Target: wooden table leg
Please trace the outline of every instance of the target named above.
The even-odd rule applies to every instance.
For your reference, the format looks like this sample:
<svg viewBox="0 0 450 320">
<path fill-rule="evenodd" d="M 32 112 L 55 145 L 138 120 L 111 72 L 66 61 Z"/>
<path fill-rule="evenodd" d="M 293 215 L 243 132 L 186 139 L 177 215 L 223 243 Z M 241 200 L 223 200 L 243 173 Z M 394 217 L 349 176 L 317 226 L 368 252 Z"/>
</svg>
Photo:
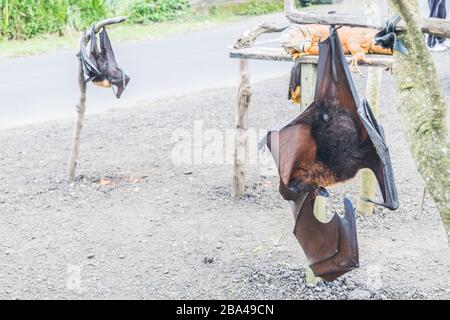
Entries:
<svg viewBox="0 0 450 320">
<path fill-rule="evenodd" d="M 239 62 L 239 83 L 237 105 L 235 120 L 235 139 L 234 162 L 233 191 L 233 195 L 235 198 L 239 198 L 243 196 L 245 191 L 245 169 L 248 145 L 247 147 L 248 114 L 248 110 L 252 94 L 249 79 L 249 64 L 248 60 L 241 59 Z"/>
<path fill-rule="evenodd" d="M 361 199 L 374 199 L 376 192 L 376 178 L 373 172 L 369 169 L 364 169 L 359 172 L 360 179 L 359 196 L 356 208 L 356 212 L 364 216 L 368 216 L 374 213 L 374 204 Z M 369 68 L 366 89 L 366 96 L 373 112 L 374 116 L 378 118 L 379 112 L 379 103 L 381 91 L 382 74 L 383 70 L 380 68 Z"/>
<path fill-rule="evenodd" d="M 317 75 L 317 65 L 313 64 L 301 64 L 301 111 L 305 110 L 314 100 L 315 90 Z M 324 222 L 326 221 L 326 203 L 325 198 L 318 196 L 316 198 L 314 209 L 314 214 L 319 221 Z M 311 285 L 316 285 L 320 280 L 320 278 L 315 277 L 313 272 L 308 265 L 305 270 L 306 274 L 306 282 Z"/>
</svg>

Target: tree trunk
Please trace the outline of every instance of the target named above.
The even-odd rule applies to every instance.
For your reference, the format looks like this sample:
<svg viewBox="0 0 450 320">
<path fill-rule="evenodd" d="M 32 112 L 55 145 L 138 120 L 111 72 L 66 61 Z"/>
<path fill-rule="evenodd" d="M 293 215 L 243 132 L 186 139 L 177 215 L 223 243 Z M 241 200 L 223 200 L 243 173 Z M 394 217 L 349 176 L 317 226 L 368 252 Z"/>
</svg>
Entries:
<svg viewBox="0 0 450 320">
<path fill-rule="evenodd" d="M 398 107 L 405 127 L 408 142 L 419 172 L 423 178 L 427 189 L 436 203 L 448 236 L 450 236 L 450 146 L 446 121 L 446 104 L 442 87 L 432 57 L 427 49 L 421 29 L 421 21 L 417 2 L 410 0 L 389 0 L 390 7 L 397 13 L 401 15 L 407 27 L 407 31 L 400 36 L 409 50 L 409 56 L 405 56 L 398 53 L 394 53 L 394 73 L 398 95 Z"/>
</svg>

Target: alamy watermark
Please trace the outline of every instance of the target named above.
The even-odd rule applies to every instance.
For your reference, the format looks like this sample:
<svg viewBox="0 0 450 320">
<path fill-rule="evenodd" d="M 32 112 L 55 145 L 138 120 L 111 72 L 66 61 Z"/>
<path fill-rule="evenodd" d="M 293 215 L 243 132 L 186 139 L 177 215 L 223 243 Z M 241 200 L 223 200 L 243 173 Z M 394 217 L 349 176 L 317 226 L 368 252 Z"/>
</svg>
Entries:
<svg viewBox="0 0 450 320">
<path fill-rule="evenodd" d="M 171 138 L 171 142 L 173 146 L 170 157 L 172 163 L 177 166 L 206 165 L 230 165 L 234 164 L 235 137 L 235 129 L 229 129 L 209 128 L 205 127 L 203 121 L 195 121 L 192 129 L 180 128 L 174 131 Z M 247 150 L 245 158 L 245 163 L 249 165 L 257 165 L 260 169 L 262 175 L 275 175 L 274 162 L 270 153 L 265 147 L 260 150 L 258 146 L 266 135 L 268 130 L 266 129 L 249 128 L 247 131 Z"/>
</svg>

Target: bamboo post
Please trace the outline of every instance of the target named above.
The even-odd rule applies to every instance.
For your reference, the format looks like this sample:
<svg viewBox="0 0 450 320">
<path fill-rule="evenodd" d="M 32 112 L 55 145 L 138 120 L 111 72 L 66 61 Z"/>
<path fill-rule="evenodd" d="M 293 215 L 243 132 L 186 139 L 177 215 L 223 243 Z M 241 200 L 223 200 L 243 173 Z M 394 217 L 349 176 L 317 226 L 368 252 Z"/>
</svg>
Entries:
<svg viewBox="0 0 450 320">
<path fill-rule="evenodd" d="M 85 116 L 86 108 L 86 98 L 87 86 L 84 80 L 84 73 L 83 66 L 81 60 L 79 60 L 78 73 L 78 82 L 80 90 L 79 102 L 76 106 L 77 112 L 77 116 L 72 145 L 69 162 L 68 177 L 69 180 L 73 180 L 75 176 L 78 159 L 79 156 L 81 133 Z M 98 22 L 95 26 L 95 32 L 97 33 L 105 26 L 124 22 L 127 19 L 124 17 L 119 17 L 115 18 L 111 18 Z M 85 46 L 88 42 L 90 37 L 88 31 L 87 31 L 82 34 L 80 42 Z"/>
<path fill-rule="evenodd" d="M 233 196 L 239 198 L 243 196 L 245 191 L 245 172 L 247 149 L 248 111 L 252 93 L 250 85 L 249 66 L 248 60 L 244 59 L 239 59 L 239 78 L 238 99 L 235 118 L 235 139 L 234 162 L 233 191 Z"/>
</svg>

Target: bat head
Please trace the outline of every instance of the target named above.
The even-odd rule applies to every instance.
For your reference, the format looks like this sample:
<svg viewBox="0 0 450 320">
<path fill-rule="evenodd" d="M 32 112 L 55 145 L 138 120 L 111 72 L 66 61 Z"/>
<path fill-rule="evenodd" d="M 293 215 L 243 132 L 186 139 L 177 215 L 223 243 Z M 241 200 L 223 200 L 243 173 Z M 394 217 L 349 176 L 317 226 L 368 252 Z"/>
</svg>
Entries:
<svg viewBox="0 0 450 320">
<path fill-rule="evenodd" d="M 337 105 L 318 105 L 315 110 L 311 127 L 311 134 L 317 145 L 317 160 L 322 162 L 335 173 L 338 180 L 344 181 L 353 178 L 359 170 L 366 151 L 361 145 L 359 129 L 350 112 L 343 108 Z"/>
</svg>

